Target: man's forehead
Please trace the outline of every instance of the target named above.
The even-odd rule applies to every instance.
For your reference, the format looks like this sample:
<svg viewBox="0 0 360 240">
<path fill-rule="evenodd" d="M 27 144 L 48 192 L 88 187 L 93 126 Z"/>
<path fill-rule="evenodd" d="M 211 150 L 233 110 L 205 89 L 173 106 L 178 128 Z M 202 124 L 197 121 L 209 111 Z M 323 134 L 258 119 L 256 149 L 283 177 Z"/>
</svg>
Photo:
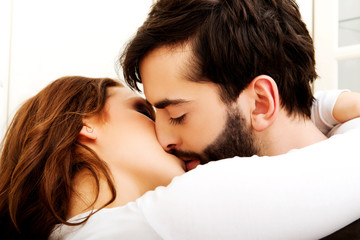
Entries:
<svg viewBox="0 0 360 240">
<path fill-rule="evenodd" d="M 180 44 L 178 45 L 166 45 L 157 47 L 148 52 L 141 60 L 140 63 L 140 69 L 141 71 L 141 66 L 143 62 L 147 60 L 160 59 L 172 58 L 173 57 L 180 60 L 181 59 L 186 58 L 184 59 L 188 58 L 188 56 L 192 55 L 192 49 L 189 44 Z"/>
<path fill-rule="evenodd" d="M 183 48 L 176 49 L 167 47 L 160 47 L 149 53 L 142 61 L 140 65 L 140 72 L 145 96 L 151 104 L 155 105 L 155 102 L 163 101 L 162 106 L 165 102 L 169 103 L 169 100 L 179 99 L 183 99 L 183 93 L 194 83 L 187 79 L 186 74 L 188 66 L 188 57 Z"/>
<path fill-rule="evenodd" d="M 152 50 L 147 54 L 145 56 L 140 62 L 139 67 L 141 78 L 144 85 L 144 78 L 146 81 L 147 75 L 153 75 L 150 73 L 156 74 L 153 68 L 148 69 L 144 74 L 144 65 L 148 65 L 164 67 L 164 70 L 166 70 L 164 65 L 170 65 L 171 69 L 176 75 L 176 77 L 190 80 L 193 78 L 189 78 L 189 72 L 191 72 L 194 67 L 193 60 L 193 54 L 192 49 L 189 44 L 182 44 L 178 45 L 162 46 L 156 48 Z"/>
</svg>

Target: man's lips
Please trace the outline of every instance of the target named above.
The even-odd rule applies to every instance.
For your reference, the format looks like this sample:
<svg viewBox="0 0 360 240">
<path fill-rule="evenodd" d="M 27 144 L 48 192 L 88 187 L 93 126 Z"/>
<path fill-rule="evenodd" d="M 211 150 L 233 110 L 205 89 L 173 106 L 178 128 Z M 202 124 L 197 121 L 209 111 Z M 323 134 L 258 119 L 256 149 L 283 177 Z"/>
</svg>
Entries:
<svg viewBox="0 0 360 240">
<path fill-rule="evenodd" d="M 204 161 L 204 160 L 200 154 L 194 152 L 184 151 L 176 149 L 171 149 L 171 152 L 168 153 L 170 153 L 181 159 L 185 164 L 186 166 L 186 170 L 188 171 L 193 169 L 197 167 L 199 164 L 207 162 L 208 161 Z"/>
<path fill-rule="evenodd" d="M 200 164 L 200 160 L 196 159 L 192 159 L 188 160 L 182 160 L 184 161 L 186 166 L 186 170 L 189 171 L 195 168 Z"/>
</svg>

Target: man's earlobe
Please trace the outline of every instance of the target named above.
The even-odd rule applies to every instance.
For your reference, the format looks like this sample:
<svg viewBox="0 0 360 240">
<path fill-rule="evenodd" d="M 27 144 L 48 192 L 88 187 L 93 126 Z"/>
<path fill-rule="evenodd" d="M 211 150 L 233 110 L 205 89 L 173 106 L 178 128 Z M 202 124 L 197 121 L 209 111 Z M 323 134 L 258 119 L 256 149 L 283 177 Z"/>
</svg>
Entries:
<svg viewBox="0 0 360 240">
<path fill-rule="evenodd" d="M 79 138 L 82 139 L 92 140 L 96 140 L 97 137 L 96 132 L 94 128 L 85 124 L 84 124 L 79 134 Z"/>
<path fill-rule="evenodd" d="M 279 109 L 279 94 L 276 82 L 270 77 L 266 75 L 260 75 L 253 80 L 248 87 L 252 93 L 253 101 L 253 109 L 251 109 L 251 120 L 252 128 L 257 131 L 263 131 L 270 127 L 276 119 Z"/>
</svg>

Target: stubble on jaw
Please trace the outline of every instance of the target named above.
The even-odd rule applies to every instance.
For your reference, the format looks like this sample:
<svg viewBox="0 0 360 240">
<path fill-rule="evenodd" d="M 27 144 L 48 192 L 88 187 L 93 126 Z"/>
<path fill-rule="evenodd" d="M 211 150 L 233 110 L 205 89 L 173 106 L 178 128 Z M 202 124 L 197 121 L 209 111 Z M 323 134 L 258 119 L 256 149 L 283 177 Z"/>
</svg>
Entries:
<svg viewBox="0 0 360 240">
<path fill-rule="evenodd" d="M 237 107 L 227 106 L 227 118 L 224 130 L 222 132 L 212 144 L 211 144 L 204 150 L 204 154 L 209 161 L 214 161 L 237 156 L 242 157 L 249 157 L 255 155 L 259 153 L 259 149 L 255 141 L 254 135 L 250 126 L 246 122 L 245 118 Z"/>
<path fill-rule="evenodd" d="M 244 157 L 249 157 L 254 155 L 259 154 L 260 150 L 257 146 L 251 127 L 247 124 L 245 119 L 238 108 L 227 105 L 227 117 L 225 126 L 223 130 L 215 140 L 205 148 L 205 150 L 200 154 L 192 152 L 178 150 L 172 148 L 171 153 L 180 158 L 186 160 L 193 159 L 199 160 L 201 164 L 205 164 L 211 161 L 215 161 L 223 159 L 230 158 L 237 156 Z"/>
</svg>

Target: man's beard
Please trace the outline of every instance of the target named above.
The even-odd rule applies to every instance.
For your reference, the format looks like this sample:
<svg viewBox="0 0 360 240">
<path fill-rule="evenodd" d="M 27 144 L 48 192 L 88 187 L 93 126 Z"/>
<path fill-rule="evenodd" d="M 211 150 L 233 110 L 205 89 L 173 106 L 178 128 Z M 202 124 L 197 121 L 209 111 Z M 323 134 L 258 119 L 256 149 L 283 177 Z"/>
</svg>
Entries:
<svg viewBox="0 0 360 240">
<path fill-rule="evenodd" d="M 206 147 L 204 151 L 200 154 L 192 152 L 186 152 L 179 150 L 173 149 L 172 152 L 175 155 L 180 158 L 187 159 L 196 159 L 200 160 L 201 165 L 211 161 L 222 160 L 220 159 L 231 158 L 236 156 L 245 157 L 249 157 L 259 153 L 259 150 L 256 146 L 254 138 L 250 127 L 246 123 L 245 119 L 237 108 L 229 106 L 227 112 L 227 117 L 226 124 L 224 129 L 215 140 L 215 141 Z"/>
</svg>

